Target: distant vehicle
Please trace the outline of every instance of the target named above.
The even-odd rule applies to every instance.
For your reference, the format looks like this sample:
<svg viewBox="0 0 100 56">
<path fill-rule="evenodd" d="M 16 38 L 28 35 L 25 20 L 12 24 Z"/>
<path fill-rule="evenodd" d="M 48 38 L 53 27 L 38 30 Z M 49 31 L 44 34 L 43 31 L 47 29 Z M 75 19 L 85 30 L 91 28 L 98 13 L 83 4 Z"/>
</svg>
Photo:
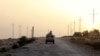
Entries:
<svg viewBox="0 0 100 56">
<path fill-rule="evenodd" d="M 56 37 L 52 34 L 52 31 L 49 31 L 51 32 L 46 35 L 46 39 L 45 44 L 49 43 L 47 42 L 53 42 L 51 43 L 55 44 L 55 42 L 54 38 Z"/>
</svg>

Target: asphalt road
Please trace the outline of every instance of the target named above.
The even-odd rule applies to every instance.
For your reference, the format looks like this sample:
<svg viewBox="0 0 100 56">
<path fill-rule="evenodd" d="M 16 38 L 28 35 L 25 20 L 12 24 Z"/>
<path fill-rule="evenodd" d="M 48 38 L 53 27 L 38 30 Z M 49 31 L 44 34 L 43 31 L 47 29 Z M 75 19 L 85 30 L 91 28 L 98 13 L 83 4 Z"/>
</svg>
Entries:
<svg viewBox="0 0 100 56">
<path fill-rule="evenodd" d="M 11 50 L 4 54 L 9 54 L 9 53 L 13 55 L 11 56 L 100 56 L 100 52 L 93 50 L 92 50 L 89 48 L 79 45 L 76 44 L 71 42 L 68 40 L 64 40 L 60 38 L 56 38 L 55 41 L 57 43 L 53 44 L 51 43 L 45 44 L 45 38 L 39 38 L 39 39 L 32 43 L 20 48 L 15 50 Z"/>
</svg>

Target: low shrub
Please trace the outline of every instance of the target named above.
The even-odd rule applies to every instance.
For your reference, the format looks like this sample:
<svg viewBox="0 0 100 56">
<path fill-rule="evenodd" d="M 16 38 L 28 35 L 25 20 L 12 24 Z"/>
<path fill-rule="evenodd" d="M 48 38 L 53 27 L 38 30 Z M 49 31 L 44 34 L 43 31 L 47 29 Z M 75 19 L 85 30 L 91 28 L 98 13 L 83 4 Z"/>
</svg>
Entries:
<svg viewBox="0 0 100 56">
<path fill-rule="evenodd" d="M 6 52 L 7 50 L 5 47 L 3 48 L 1 48 L 0 52 Z"/>
<path fill-rule="evenodd" d="M 27 40 L 26 36 L 21 36 L 23 37 L 19 38 L 18 44 L 21 46 L 25 45 L 26 43 L 27 45 Z"/>
<path fill-rule="evenodd" d="M 100 43 L 95 43 L 92 45 L 94 49 L 100 49 Z"/>
<path fill-rule="evenodd" d="M 22 36 L 21 39 L 20 37 L 18 42 L 19 46 L 24 46 L 24 45 L 32 42 L 35 41 L 35 38 L 29 38 L 29 40 L 26 36 Z"/>
<path fill-rule="evenodd" d="M 12 47 L 12 49 L 17 49 L 19 46 L 17 44 L 13 44 Z"/>
<path fill-rule="evenodd" d="M 13 56 L 10 54 L 6 54 L 6 56 Z"/>
</svg>

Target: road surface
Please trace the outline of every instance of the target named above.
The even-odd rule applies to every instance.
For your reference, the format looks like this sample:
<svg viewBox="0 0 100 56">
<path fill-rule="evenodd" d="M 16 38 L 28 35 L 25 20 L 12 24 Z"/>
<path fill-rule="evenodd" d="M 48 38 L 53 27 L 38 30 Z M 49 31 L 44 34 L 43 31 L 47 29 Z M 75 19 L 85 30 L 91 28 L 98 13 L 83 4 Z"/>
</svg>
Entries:
<svg viewBox="0 0 100 56">
<path fill-rule="evenodd" d="M 5 56 L 7 54 L 12 54 L 14 56 L 100 56 L 100 52 L 92 50 L 89 48 L 87 48 L 83 46 L 72 43 L 68 40 L 66 40 L 66 41 L 60 38 L 57 38 L 55 39 L 56 43 L 54 44 L 51 43 L 45 44 L 45 38 L 41 38 L 32 43 L 20 48 L 15 50 L 11 50 L 5 53 L 3 53 L 5 54 L 1 56 Z"/>
</svg>

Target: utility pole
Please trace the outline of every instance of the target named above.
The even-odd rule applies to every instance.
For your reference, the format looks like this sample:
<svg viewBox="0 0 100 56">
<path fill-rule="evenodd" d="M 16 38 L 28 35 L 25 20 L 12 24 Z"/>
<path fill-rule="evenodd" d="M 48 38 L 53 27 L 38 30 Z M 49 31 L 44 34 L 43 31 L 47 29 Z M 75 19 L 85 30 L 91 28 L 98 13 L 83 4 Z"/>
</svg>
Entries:
<svg viewBox="0 0 100 56">
<path fill-rule="evenodd" d="M 72 24 L 69 25 L 70 29 L 70 36 L 72 32 Z"/>
<path fill-rule="evenodd" d="M 79 32 L 81 32 L 81 18 L 80 16 L 79 23 Z"/>
<path fill-rule="evenodd" d="M 75 32 L 75 25 L 76 27 L 75 23 L 76 24 L 74 20 L 74 34 Z"/>
<path fill-rule="evenodd" d="M 93 7 L 93 14 L 92 12 L 93 19 L 92 17 L 93 23 L 93 28 L 94 30 L 95 21 L 94 23 L 95 17 L 95 12 Z"/>
<path fill-rule="evenodd" d="M 68 26 L 68 37 L 69 35 L 69 24 Z"/>
<path fill-rule="evenodd" d="M 32 28 L 32 39 L 34 36 L 34 25 Z"/>
<path fill-rule="evenodd" d="M 15 25 L 16 24 L 12 23 L 12 38 L 14 38 L 14 29 Z"/>
<path fill-rule="evenodd" d="M 28 36 L 28 26 L 27 28 L 27 38 Z"/>
<path fill-rule="evenodd" d="M 19 37 L 21 37 L 21 30 L 22 26 L 20 25 L 19 25 Z"/>
</svg>

